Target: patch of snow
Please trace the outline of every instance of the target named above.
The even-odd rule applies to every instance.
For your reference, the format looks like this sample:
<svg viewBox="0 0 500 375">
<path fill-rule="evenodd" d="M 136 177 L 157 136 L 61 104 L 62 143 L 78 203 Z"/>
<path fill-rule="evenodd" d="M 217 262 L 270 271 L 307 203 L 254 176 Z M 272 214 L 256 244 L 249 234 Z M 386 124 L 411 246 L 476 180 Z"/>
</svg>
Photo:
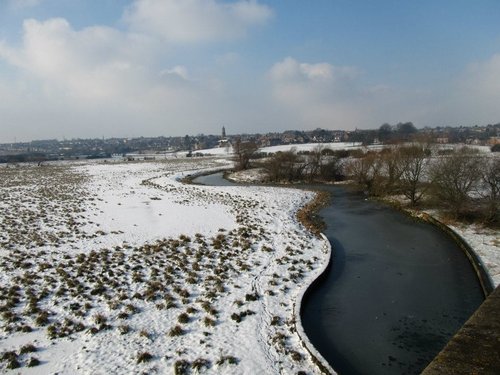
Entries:
<svg viewBox="0 0 500 375">
<path fill-rule="evenodd" d="M 258 183 L 262 181 L 263 179 L 263 174 L 264 172 L 262 168 L 253 168 L 251 169 L 234 172 L 229 174 L 228 178 L 231 180 L 243 183 Z"/>
</svg>

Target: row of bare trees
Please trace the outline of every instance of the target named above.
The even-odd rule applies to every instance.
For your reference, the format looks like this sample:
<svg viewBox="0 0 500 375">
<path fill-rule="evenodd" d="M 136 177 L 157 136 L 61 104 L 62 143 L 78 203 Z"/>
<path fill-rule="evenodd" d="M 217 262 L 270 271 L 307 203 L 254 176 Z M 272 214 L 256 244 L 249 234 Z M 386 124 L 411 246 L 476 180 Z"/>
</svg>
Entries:
<svg viewBox="0 0 500 375">
<path fill-rule="evenodd" d="M 411 204 L 414 205 L 420 201 L 427 187 L 422 182 L 426 175 L 430 161 L 431 151 L 430 146 L 426 144 L 412 144 L 412 145 L 387 148 L 379 152 L 369 152 L 362 156 L 351 161 L 347 167 L 347 174 L 353 178 L 356 183 L 369 193 L 377 196 L 400 193 L 410 200 Z"/>
<path fill-rule="evenodd" d="M 305 181 L 309 182 L 316 181 L 329 181 L 340 180 L 344 178 L 343 168 L 339 157 L 333 154 L 332 150 L 319 145 L 312 150 L 305 153 L 297 153 L 295 149 L 278 152 L 268 157 L 262 165 L 266 173 L 268 180 L 274 182 L 288 182 Z"/>
<path fill-rule="evenodd" d="M 477 150 L 466 147 L 447 152 L 443 156 L 428 143 L 414 143 L 385 148 L 379 151 L 358 152 L 349 154 L 341 153 L 319 146 L 308 152 L 301 154 L 293 150 L 277 153 L 269 157 L 262 164 L 269 180 L 273 182 L 316 181 L 334 181 L 350 179 L 363 190 L 373 196 L 396 195 L 404 196 L 411 206 L 423 204 L 443 207 L 456 216 L 480 217 L 484 221 L 499 223 L 500 185 L 500 158 L 479 154 Z"/>
<path fill-rule="evenodd" d="M 430 145 L 424 144 L 413 144 L 383 150 L 377 153 L 369 152 L 360 158 L 354 159 L 348 164 L 347 173 L 361 187 L 370 194 L 378 196 L 399 194 L 404 195 L 412 206 L 419 205 L 424 199 L 429 204 L 446 208 L 455 216 L 472 217 L 480 217 L 486 221 L 499 223 L 500 187 L 500 158 L 479 154 L 477 150 L 464 147 L 453 151 L 445 155 L 435 155 Z"/>
</svg>

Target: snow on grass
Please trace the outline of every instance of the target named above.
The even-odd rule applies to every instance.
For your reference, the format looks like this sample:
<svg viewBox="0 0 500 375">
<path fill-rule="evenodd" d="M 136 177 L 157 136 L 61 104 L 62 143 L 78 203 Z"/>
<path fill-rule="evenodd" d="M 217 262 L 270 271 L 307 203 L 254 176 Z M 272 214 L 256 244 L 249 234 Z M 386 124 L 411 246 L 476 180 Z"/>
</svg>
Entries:
<svg viewBox="0 0 500 375">
<path fill-rule="evenodd" d="M 335 150 L 340 150 L 356 148 L 362 147 L 360 142 L 334 142 L 332 143 L 317 143 L 297 144 L 293 144 L 273 146 L 265 147 L 260 149 L 259 151 L 269 153 L 275 153 L 281 151 L 289 151 L 293 149 L 297 151 L 310 151 L 314 149 L 319 146 L 330 149 Z"/>
<path fill-rule="evenodd" d="M 304 287 L 312 281 L 330 256 L 324 240 L 314 237 L 296 222 L 295 213 L 313 194 L 290 189 L 250 187 L 214 187 L 183 185 L 176 179 L 197 170 L 212 170 L 228 164 L 216 159 L 184 159 L 123 163 L 119 162 L 55 163 L 40 167 L 28 164 L 13 168 L 1 168 L 0 191 L 0 371 L 7 373 L 112 374 L 135 373 L 188 373 L 235 374 L 319 372 L 303 347 L 295 328 L 294 304 Z"/>
<path fill-rule="evenodd" d="M 344 149 L 361 148 L 361 142 L 332 142 L 330 143 L 317 143 L 295 144 L 279 145 L 275 146 L 263 147 L 259 149 L 259 152 L 271 153 L 275 153 L 281 151 L 289 151 L 293 149 L 297 151 L 310 151 L 319 146 L 326 148 L 329 148 L 333 150 L 340 150 Z M 214 148 L 210 149 L 206 149 L 193 151 L 196 153 L 200 153 L 206 155 L 222 156 L 226 156 L 231 155 L 233 151 L 232 148 Z"/>
</svg>

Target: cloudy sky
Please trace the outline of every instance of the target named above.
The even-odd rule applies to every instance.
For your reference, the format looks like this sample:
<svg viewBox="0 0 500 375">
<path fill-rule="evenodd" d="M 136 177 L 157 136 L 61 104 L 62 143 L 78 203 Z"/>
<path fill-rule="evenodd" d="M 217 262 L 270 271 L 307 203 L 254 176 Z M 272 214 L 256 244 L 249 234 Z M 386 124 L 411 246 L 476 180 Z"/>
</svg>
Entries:
<svg viewBox="0 0 500 375">
<path fill-rule="evenodd" d="M 417 127 L 445 125 L 474 125 L 500 122 L 500 0 L 423 0 L 419 1 L 373 0 L 47 0 L 0 0 L 0 143 L 55 138 L 125 137 L 218 134 L 223 124 L 229 133 L 281 131 L 291 129 L 337 129 L 376 128 L 385 122 L 413 121 Z"/>
</svg>

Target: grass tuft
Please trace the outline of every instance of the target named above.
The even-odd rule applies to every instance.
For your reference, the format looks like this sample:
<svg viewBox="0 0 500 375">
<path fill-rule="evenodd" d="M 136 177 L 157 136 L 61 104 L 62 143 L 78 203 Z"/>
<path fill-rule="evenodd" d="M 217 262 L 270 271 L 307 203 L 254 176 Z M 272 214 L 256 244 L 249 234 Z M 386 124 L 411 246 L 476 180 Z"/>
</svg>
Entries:
<svg viewBox="0 0 500 375">
<path fill-rule="evenodd" d="M 151 361 L 153 358 L 153 356 L 148 352 L 141 352 L 137 357 L 137 363 L 143 363 Z"/>
</svg>

